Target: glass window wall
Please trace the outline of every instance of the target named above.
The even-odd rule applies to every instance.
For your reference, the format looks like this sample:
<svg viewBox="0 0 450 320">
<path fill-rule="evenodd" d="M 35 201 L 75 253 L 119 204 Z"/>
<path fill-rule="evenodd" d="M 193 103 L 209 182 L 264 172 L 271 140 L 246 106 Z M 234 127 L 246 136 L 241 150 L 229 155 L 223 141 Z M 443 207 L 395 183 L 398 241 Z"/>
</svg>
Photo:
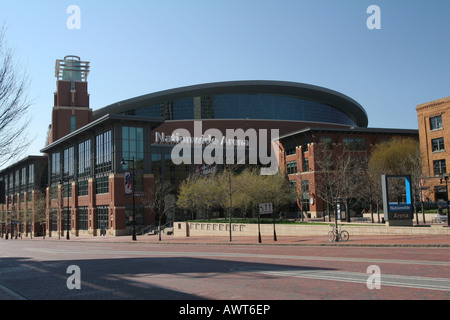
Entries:
<svg viewBox="0 0 450 320">
<path fill-rule="evenodd" d="M 91 140 L 88 139 L 83 142 L 80 143 L 78 147 L 78 177 L 80 178 L 85 177 L 89 177 L 91 174 Z"/>
<path fill-rule="evenodd" d="M 203 119 L 244 119 L 277 120 L 307 121 L 333 123 L 356 126 L 355 122 L 348 115 L 334 107 L 323 103 L 292 96 L 264 94 L 223 94 L 219 95 L 204 97 L 194 97 L 165 102 L 165 103 L 152 105 L 125 112 L 150 117 L 162 117 L 166 120 Z"/>
<path fill-rule="evenodd" d="M 134 158 L 136 169 L 144 170 L 144 128 L 139 127 L 122 126 L 122 155 L 124 159 L 130 160 Z M 125 170 L 131 168 L 132 168 L 132 162 L 127 162 L 123 167 Z"/>
<path fill-rule="evenodd" d="M 106 132 L 96 135 L 96 139 L 95 172 L 96 174 L 103 173 L 112 172 L 112 149 L 111 130 L 106 131 Z"/>
</svg>

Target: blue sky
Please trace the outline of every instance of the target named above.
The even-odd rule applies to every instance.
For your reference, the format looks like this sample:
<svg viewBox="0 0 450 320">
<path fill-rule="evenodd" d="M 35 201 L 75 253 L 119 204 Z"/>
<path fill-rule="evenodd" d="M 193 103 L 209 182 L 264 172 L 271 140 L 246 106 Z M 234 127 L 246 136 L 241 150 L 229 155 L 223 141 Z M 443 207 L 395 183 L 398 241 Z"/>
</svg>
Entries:
<svg viewBox="0 0 450 320">
<path fill-rule="evenodd" d="M 56 82 L 54 75 L 55 60 L 68 55 L 77 55 L 91 63 L 91 73 L 88 79 L 91 105 L 94 110 L 122 100 L 162 90 L 208 82 L 242 80 L 274 80 L 291 81 L 321 86 L 344 93 L 364 106 L 369 118 L 369 127 L 417 129 L 416 105 L 450 95 L 450 0 L 369 0 L 160 0 L 103 0 L 80 1 L 49 0 L 31 1 L 17 0 L 0 2 L 0 26 L 3 22 L 7 28 L 6 39 L 32 80 L 29 95 L 33 102 L 31 112 L 33 118 L 28 135 L 35 140 L 26 154 L 38 154 L 44 144 L 51 113 Z M 369 30 L 365 23 L 371 15 L 365 12 L 371 4 L 381 8 L 381 30 Z M 77 5 L 81 10 L 81 29 L 69 30 L 65 24 L 70 15 L 66 11 L 70 5 Z"/>
</svg>

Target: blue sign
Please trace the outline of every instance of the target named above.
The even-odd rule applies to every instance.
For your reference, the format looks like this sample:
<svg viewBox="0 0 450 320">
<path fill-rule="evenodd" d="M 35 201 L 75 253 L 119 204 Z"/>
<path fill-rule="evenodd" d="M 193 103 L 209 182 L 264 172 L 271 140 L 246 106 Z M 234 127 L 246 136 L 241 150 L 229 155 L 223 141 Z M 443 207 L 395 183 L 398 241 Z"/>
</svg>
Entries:
<svg viewBox="0 0 450 320">
<path fill-rule="evenodd" d="M 406 175 L 394 176 L 386 175 L 382 175 L 383 206 L 385 211 L 384 215 L 386 221 L 391 220 L 412 220 L 413 218 L 412 196 L 411 183 L 411 177 Z M 394 191 L 389 188 L 392 183 L 392 188 L 396 189 L 395 196 L 389 194 L 390 191 Z M 397 199 L 399 196 L 399 189 L 401 192 L 400 194 L 402 199 Z M 395 183 L 391 181 L 395 179 Z M 398 202 L 393 203 L 393 200 Z M 391 199 L 390 196 L 393 198 L 395 199 Z"/>
</svg>

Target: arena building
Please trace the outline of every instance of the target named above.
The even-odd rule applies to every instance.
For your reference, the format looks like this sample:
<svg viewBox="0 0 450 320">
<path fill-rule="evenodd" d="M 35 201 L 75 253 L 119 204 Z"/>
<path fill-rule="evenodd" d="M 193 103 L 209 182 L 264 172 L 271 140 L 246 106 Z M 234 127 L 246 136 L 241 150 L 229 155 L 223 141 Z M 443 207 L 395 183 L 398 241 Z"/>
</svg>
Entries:
<svg viewBox="0 0 450 320">
<path fill-rule="evenodd" d="M 181 128 L 197 141 L 205 138 L 204 133 L 215 129 L 222 133 L 224 139 L 227 135 L 227 129 L 233 133 L 230 138 L 235 143 L 247 138 L 233 136 L 239 129 L 246 133 L 253 129 L 260 139 L 264 138 L 268 143 L 275 138 L 271 130 L 277 130 L 276 134 L 281 135 L 307 127 L 327 127 L 334 128 L 367 127 L 368 118 L 364 108 L 352 99 L 340 93 L 325 88 L 299 83 L 276 81 L 235 81 L 213 83 L 184 87 L 150 94 L 119 102 L 97 110 L 93 112 L 93 118 L 97 119 L 107 114 L 120 114 L 141 117 L 161 117 L 165 122 L 153 130 L 151 139 L 153 159 L 152 174 L 164 176 L 174 184 L 186 178 L 186 172 L 191 172 L 198 167 L 202 167 L 202 163 L 191 161 L 196 167 L 174 166 L 170 156 L 175 142 L 173 133 Z M 270 151 L 270 144 L 266 149 Z"/>
<path fill-rule="evenodd" d="M 55 71 L 57 82 L 47 145 L 41 150 L 47 157 L 47 168 L 41 171 L 47 174 L 47 187 L 35 186 L 46 194 L 47 208 L 46 233 L 51 236 L 67 230 L 74 235 L 87 234 L 98 235 L 104 233 L 112 235 L 130 234 L 151 225 L 155 220 L 155 215 L 150 205 L 155 179 L 163 178 L 176 185 L 194 172 L 203 172 L 205 163 L 193 161 L 177 165 L 173 158 L 173 150 L 179 140 L 179 132 L 183 132 L 182 137 L 188 136 L 203 148 L 212 141 L 207 132 L 220 132 L 226 139 L 224 148 L 234 148 L 241 143 L 248 148 L 249 133 L 256 132 L 258 140 L 264 135 L 270 148 L 272 141 L 307 128 L 320 128 L 332 130 L 351 130 L 355 128 L 368 128 L 368 118 L 364 108 L 354 100 L 341 93 L 321 87 L 300 83 L 277 81 L 243 81 L 221 82 L 190 86 L 153 93 L 119 102 L 94 110 L 90 108 L 87 80 L 91 64 L 75 56 L 69 56 L 57 61 Z M 0 172 L 0 181 L 6 181 L 6 204 L 1 205 L 4 226 L 10 221 L 22 222 L 25 211 L 15 204 L 23 184 L 29 185 L 30 173 L 18 163 Z M 133 195 L 125 194 L 125 180 L 131 174 L 135 175 Z M 177 210 L 169 219 L 184 220 L 183 212 Z M 35 220 L 31 228 L 33 233 L 37 228 Z M 228 129 L 235 135 L 230 138 L 227 134 Z M 274 150 L 277 156 L 281 150 Z"/>
</svg>

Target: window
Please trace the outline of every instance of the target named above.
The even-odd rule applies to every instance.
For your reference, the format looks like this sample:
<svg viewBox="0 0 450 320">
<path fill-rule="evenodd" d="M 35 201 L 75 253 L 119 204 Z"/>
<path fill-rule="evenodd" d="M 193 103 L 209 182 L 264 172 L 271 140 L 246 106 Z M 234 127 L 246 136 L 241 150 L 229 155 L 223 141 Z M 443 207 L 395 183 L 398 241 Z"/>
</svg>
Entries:
<svg viewBox="0 0 450 320">
<path fill-rule="evenodd" d="M 431 117 L 430 120 L 430 130 L 433 130 L 442 129 L 442 116 L 437 116 L 435 117 Z"/>
<path fill-rule="evenodd" d="M 97 177 L 95 180 L 95 188 L 96 194 L 102 194 L 109 193 L 109 177 L 107 176 L 103 176 L 101 177 Z"/>
<path fill-rule="evenodd" d="M 297 172 L 297 161 L 291 161 L 287 163 L 287 174 L 296 174 Z"/>
<path fill-rule="evenodd" d="M 78 229 L 81 230 L 88 230 L 88 208 L 86 207 L 81 207 L 79 208 L 78 209 Z"/>
<path fill-rule="evenodd" d="M 435 177 L 437 175 L 440 175 L 446 173 L 446 163 L 445 159 L 441 160 L 437 160 L 433 161 L 434 173 Z"/>
<path fill-rule="evenodd" d="M 53 153 L 51 157 L 51 179 L 52 183 L 56 183 L 55 182 L 59 183 L 60 177 L 61 167 L 60 158 L 60 154 L 58 151 L 57 153 Z"/>
<path fill-rule="evenodd" d="M 18 193 L 20 192 L 20 170 L 17 170 L 15 173 L 15 185 L 14 189 L 15 191 L 13 192 Z"/>
<path fill-rule="evenodd" d="M 447 201 L 448 199 L 448 194 L 446 191 L 446 190 L 445 186 L 439 185 L 440 186 L 435 186 L 434 189 L 435 200 L 436 202 L 443 201 Z"/>
<path fill-rule="evenodd" d="M 111 130 L 110 130 L 96 136 L 96 148 L 95 171 L 97 173 L 101 173 L 108 172 L 112 170 L 112 147 L 111 134 Z"/>
<path fill-rule="evenodd" d="M 64 162 L 63 175 L 65 179 L 69 178 L 73 178 L 74 174 L 74 147 L 70 147 L 70 148 L 64 150 Z"/>
<path fill-rule="evenodd" d="M 144 132 L 143 128 L 134 127 L 130 127 L 124 126 L 122 129 L 122 142 L 123 158 L 129 160 L 134 158 L 135 162 L 136 168 L 143 169 L 144 149 Z M 124 166 L 124 170 L 125 169 L 131 168 L 128 163 Z"/>
<path fill-rule="evenodd" d="M 95 208 L 96 212 L 96 229 L 101 229 L 102 227 L 106 229 L 110 228 L 109 227 L 109 223 L 108 215 L 109 207 L 107 206 L 98 206 Z"/>
<path fill-rule="evenodd" d="M 303 172 L 307 172 L 311 171 L 310 167 L 309 166 L 309 158 L 304 158 L 303 165 Z"/>
<path fill-rule="evenodd" d="M 139 205 L 136 205 L 135 210 L 135 224 L 139 226 L 139 225 L 143 225 L 145 224 L 144 213 L 144 207 Z M 131 226 L 132 224 L 132 218 L 129 217 L 133 217 L 133 210 L 131 206 L 126 205 L 125 218 L 125 222 L 126 226 Z"/>
<path fill-rule="evenodd" d="M 35 166 L 34 164 L 30 164 L 29 166 L 28 175 L 28 191 L 30 192 L 34 189 L 34 185 L 35 179 L 34 180 L 35 170 Z"/>
<path fill-rule="evenodd" d="M 62 186 L 62 196 L 65 198 L 71 198 L 72 196 L 72 187 L 71 183 L 69 183 L 65 182 Z"/>
<path fill-rule="evenodd" d="M 52 200 L 58 198 L 58 188 L 57 184 L 52 184 L 50 188 L 50 195 Z"/>
<path fill-rule="evenodd" d="M 301 182 L 302 192 L 302 199 L 309 199 L 309 182 L 308 180 L 304 180 Z"/>
<path fill-rule="evenodd" d="M 78 176 L 81 177 L 86 177 L 90 176 L 91 172 L 90 173 L 91 163 L 91 140 L 87 140 L 79 144 L 78 155 Z"/>
<path fill-rule="evenodd" d="M 88 195 L 88 180 L 80 180 L 78 184 L 78 196 L 84 196 Z"/>
<path fill-rule="evenodd" d="M 321 137 L 320 140 L 320 142 L 323 146 L 324 150 L 330 150 L 332 149 L 331 144 L 332 144 L 331 139 L 330 137 Z"/>
<path fill-rule="evenodd" d="M 27 189 L 27 167 L 23 167 L 21 171 L 21 180 L 20 189 L 20 193 L 24 193 Z"/>
<path fill-rule="evenodd" d="M 57 231 L 58 229 L 58 213 L 57 209 L 51 209 L 49 217 L 50 219 L 50 230 L 48 231 Z"/>
<path fill-rule="evenodd" d="M 293 155 L 296 154 L 296 145 L 294 144 L 288 144 L 286 147 L 285 151 L 287 156 L 289 155 Z"/>
<path fill-rule="evenodd" d="M 365 138 L 343 138 L 343 145 L 345 150 L 350 150 L 359 151 L 366 150 L 366 142 Z"/>
<path fill-rule="evenodd" d="M 14 175 L 12 171 L 9 176 L 9 182 L 8 195 L 14 194 L 14 183 L 13 185 L 14 179 Z"/>
<path fill-rule="evenodd" d="M 438 138 L 436 139 L 432 139 L 432 152 L 436 152 L 445 150 L 444 145 L 444 138 Z"/>
<path fill-rule="evenodd" d="M 71 127 L 70 131 L 71 130 L 70 132 L 72 132 L 76 131 L 76 118 L 75 116 L 71 116 Z"/>
<path fill-rule="evenodd" d="M 65 231 L 70 230 L 71 228 L 70 208 L 69 207 L 65 207 L 61 209 L 61 213 L 64 226 L 63 229 Z"/>
<path fill-rule="evenodd" d="M 310 140 L 306 138 L 307 139 L 303 139 L 302 146 L 302 150 L 303 152 L 307 152 L 309 147 L 310 141 Z"/>
</svg>

